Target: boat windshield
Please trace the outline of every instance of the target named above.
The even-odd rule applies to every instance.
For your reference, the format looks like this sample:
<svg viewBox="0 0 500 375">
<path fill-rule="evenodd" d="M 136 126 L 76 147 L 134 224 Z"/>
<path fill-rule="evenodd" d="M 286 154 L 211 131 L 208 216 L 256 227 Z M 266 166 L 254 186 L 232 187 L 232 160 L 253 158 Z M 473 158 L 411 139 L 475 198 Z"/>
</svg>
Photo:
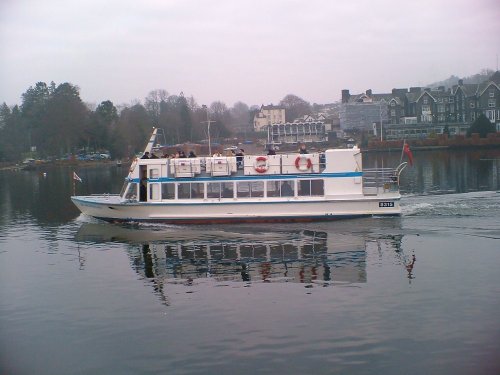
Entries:
<svg viewBox="0 0 500 375">
<path fill-rule="evenodd" d="M 124 184 L 124 187 L 120 195 L 123 198 L 127 200 L 136 200 L 137 198 L 137 184 L 135 183 L 127 183 L 129 184 Z"/>
</svg>

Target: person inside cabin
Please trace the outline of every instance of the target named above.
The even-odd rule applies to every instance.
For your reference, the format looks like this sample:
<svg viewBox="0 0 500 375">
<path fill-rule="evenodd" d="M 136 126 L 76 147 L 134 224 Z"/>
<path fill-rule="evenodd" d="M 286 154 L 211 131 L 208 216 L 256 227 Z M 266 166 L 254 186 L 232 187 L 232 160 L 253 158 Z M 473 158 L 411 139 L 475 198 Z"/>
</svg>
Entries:
<svg viewBox="0 0 500 375">
<path fill-rule="evenodd" d="M 220 152 L 221 151 L 215 151 L 215 154 L 214 152 L 213 157 L 221 157 L 222 156 Z"/>
<path fill-rule="evenodd" d="M 191 150 L 188 155 L 188 158 L 195 158 L 197 157 L 193 150 Z"/>
<path fill-rule="evenodd" d="M 157 154 L 151 153 L 150 159 L 157 159 L 159 158 L 155 155 Z"/>
<path fill-rule="evenodd" d="M 180 150 L 179 153 L 179 157 L 182 158 L 186 158 L 186 156 L 183 150 Z"/>
<path fill-rule="evenodd" d="M 268 150 L 267 156 L 268 155 L 276 155 L 276 152 L 273 147 L 270 147 Z"/>
<path fill-rule="evenodd" d="M 308 152 L 306 148 L 305 144 L 301 144 L 299 151 L 300 154 L 308 154 Z"/>
<path fill-rule="evenodd" d="M 176 151 L 176 152 L 173 157 L 177 159 L 178 158 L 180 158 L 180 151 Z"/>
<path fill-rule="evenodd" d="M 244 150 L 240 148 L 236 154 L 235 153 L 236 158 L 237 168 L 239 168 L 239 169 L 243 167 L 243 164 Z"/>
<path fill-rule="evenodd" d="M 170 158 L 170 155 L 168 153 L 164 153 L 162 157 L 162 158 L 166 158 L 166 159 Z"/>
<path fill-rule="evenodd" d="M 225 187 L 224 186 L 222 193 L 222 197 L 225 198 L 231 198 L 233 197 L 233 193 L 229 188 Z"/>
<path fill-rule="evenodd" d="M 141 202 L 145 202 L 147 199 L 147 175 L 145 170 L 144 172 L 140 182 L 140 195 L 139 193 L 140 200 Z"/>
<path fill-rule="evenodd" d="M 142 159 L 148 159 L 150 158 L 149 153 L 147 150 L 141 158 Z"/>
<path fill-rule="evenodd" d="M 292 196 L 293 196 L 293 190 L 289 182 L 288 181 L 284 181 L 282 184 L 281 189 L 281 196 L 287 197 Z"/>
</svg>

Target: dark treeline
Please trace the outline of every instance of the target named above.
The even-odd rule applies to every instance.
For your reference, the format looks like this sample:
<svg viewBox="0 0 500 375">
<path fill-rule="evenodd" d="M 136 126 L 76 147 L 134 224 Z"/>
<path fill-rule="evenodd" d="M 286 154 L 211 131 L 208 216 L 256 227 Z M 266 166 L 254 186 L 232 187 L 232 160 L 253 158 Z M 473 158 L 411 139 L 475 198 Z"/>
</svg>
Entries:
<svg viewBox="0 0 500 375">
<path fill-rule="evenodd" d="M 44 158 L 87 152 L 109 151 L 113 158 L 123 158 L 142 151 L 154 125 L 165 130 L 168 143 L 196 142 L 207 138 L 207 127 L 201 123 L 207 119 L 207 109 L 211 120 L 215 121 L 211 126 L 211 136 L 214 140 L 253 130 L 253 116 L 260 107 L 254 106 L 250 107 L 244 103 L 238 102 L 230 109 L 222 101 L 215 101 L 208 108 L 198 105 L 193 97 L 186 98 L 183 94 L 170 96 L 165 90 L 152 90 L 143 102 L 124 107 L 119 111 L 111 101 L 104 101 L 92 110 L 81 100 L 78 87 L 69 83 L 60 84 L 39 82 L 22 94 L 22 104 L 10 107 L 4 102 L 0 108 L 0 161 L 17 161 L 29 156 Z M 295 95 L 288 95 L 279 103 L 287 109 L 287 121 L 289 116 L 299 116 L 310 113 L 311 105 Z"/>
<path fill-rule="evenodd" d="M 59 157 L 65 155 L 85 152 L 110 151 L 113 157 L 120 158 L 133 155 L 143 149 L 154 125 L 166 130 L 170 143 L 177 143 L 187 141 L 195 141 L 206 138 L 201 122 L 207 118 L 207 110 L 198 106 L 193 98 L 186 98 L 182 95 L 170 95 L 164 90 L 153 90 L 145 99 L 144 103 L 124 107 L 119 113 L 112 101 L 103 101 L 93 111 L 81 100 L 78 87 L 68 83 L 57 85 L 53 82 L 49 85 L 43 82 L 39 82 L 22 94 L 22 103 L 11 108 L 4 103 L 0 109 L 0 161 L 16 161 L 29 154 L 29 150 L 36 150 L 36 157 Z M 215 102 L 210 107 L 210 115 L 215 122 L 211 130 L 215 137 L 227 136 L 231 118 L 243 113 L 232 113 L 223 103 Z M 249 125 L 249 108 L 244 106 L 244 119 L 237 119 Z"/>
</svg>

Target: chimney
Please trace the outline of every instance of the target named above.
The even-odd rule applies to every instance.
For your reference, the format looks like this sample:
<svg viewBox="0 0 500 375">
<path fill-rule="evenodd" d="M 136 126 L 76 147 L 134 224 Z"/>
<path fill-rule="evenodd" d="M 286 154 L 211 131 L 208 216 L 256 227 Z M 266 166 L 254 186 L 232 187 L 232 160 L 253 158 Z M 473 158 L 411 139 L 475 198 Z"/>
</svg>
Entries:
<svg viewBox="0 0 500 375">
<path fill-rule="evenodd" d="M 368 96 L 372 96 L 372 91 L 373 90 L 369 89 L 367 90 L 366 91 L 366 95 Z"/>
<path fill-rule="evenodd" d="M 342 103 L 348 103 L 350 96 L 349 90 L 345 89 L 341 91 Z"/>
</svg>

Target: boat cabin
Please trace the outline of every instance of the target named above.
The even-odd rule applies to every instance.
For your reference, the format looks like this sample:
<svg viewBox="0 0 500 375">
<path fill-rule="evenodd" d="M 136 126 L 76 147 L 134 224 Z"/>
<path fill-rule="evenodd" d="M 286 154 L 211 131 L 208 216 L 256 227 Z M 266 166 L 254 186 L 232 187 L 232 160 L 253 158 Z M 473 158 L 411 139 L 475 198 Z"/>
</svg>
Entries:
<svg viewBox="0 0 500 375">
<path fill-rule="evenodd" d="M 121 197 L 123 201 L 156 202 L 188 201 L 199 200 L 238 201 L 307 199 L 323 197 L 379 194 L 380 192 L 397 190 L 397 182 L 394 178 L 394 169 L 379 170 L 370 178 L 370 171 L 364 173 L 368 176 L 363 180 L 361 151 L 357 148 L 327 150 L 323 153 L 300 154 L 296 153 L 271 155 L 220 156 L 212 157 L 136 159 L 132 164 Z"/>
</svg>

